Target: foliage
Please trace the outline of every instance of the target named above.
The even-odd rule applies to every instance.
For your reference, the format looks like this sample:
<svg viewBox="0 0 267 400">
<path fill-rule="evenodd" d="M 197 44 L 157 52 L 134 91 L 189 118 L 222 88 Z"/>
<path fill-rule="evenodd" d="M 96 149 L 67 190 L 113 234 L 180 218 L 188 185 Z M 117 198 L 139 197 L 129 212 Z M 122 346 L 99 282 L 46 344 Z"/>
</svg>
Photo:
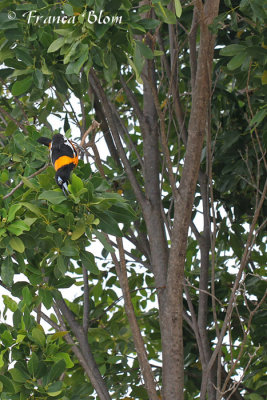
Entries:
<svg viewBox="0 0 267 400">
<path fill-rule="evenodd" d="M 75 348 L 83 348 L 78 335 L 61 305 L 62 298 L 86 337 L 108 393 L 114 398 L 151 399 L 142 380 L 133 330 L 127 309 L 126 287 L 115 260 L 124 265 L 118 238 L 123 237 L 132 304 L 153 372 L 158 396 L 164 383 L 162 373 L 162 324 L 157 304 L 162 288 L 156 282 L 154 252 L 157 232 L 148 227 L 149 218 L 140 198 L 152 203 L 153 167 L 147 172 L 152 156 L 152 139 L 156 138 L 156 157 L 158 202 L 169 255 L 172 248 L 175 215 L 173 173 L 176 187 L 181 184 L 187 150 L 186 140 L 193 107 L 191 32 L 194 8 L 190 1 L 166 0 L 140 3 L 126 0 L 70 0 L 60 3 L 49 0 L 30 0 L 26 3 L 4 0 L 0 4 L 0 76 L 1 86 L 0 109 L 0 216 L 1 285 L 10 292 L 3 296 L 4 311 L 0 331 L 0 390 L 2 399 L 94 399 L 100 396 Z M 266 260 L 263 230 L 266 210 L 262 204 L 262 194 L 266 192 L 266 106 L 264 97 L 267 80 L 266 63 L 266 10 L 261 0 L 220 1 L 219 13 L 208 29 L 217 36 L 213 61 L 212 92 L 197 184 L 186 251 L 183 340 L 184 344 L 185 400 L 207 395 L 201 391 L 205 371 L 194 324 L 194 312 L 211 358 L 222 331 L 218 368 L 224 398 L 254 400 L 263 400 L 266 387 L 266 357 L 264 345 L 266 321 L 264 271 Z M 69 185 L 70 195 L 67 199 L 56 186 L 53 167 L 47 166 L 48 152 L 35 141 L 41 136 L 51 137 L 55 118 L 61 123 L 61 131 L 83 145 L 83 153 Z M 99 133 L 89 133 L 87 143 L 85 134 L 95 119 L 101 123 Z M 223 328 L 232 292 L 235 296 L 226 332 Z M 197 24 L 195 40 L 196 49 L 200 46 L 201 32 Z M 102 254 L 95 256 L 94 243 L 101 244 Z M 147 87 L 155 75 L 156 93 Z M 4 321 L 10 311 L 13 315 L 12 327 Z M 143 117 L 151 102 L 156 109 Z M 146 123 L 155 128 L 145 137 Z M 126 304 L 126 314 L 121 299 L 122 293 Z M 77 294 L 73 301 L 71 293 L 74 289 Z M 171 162 L 172 174 L 169 169 L 168 158 Z M 44 319 L 51 327 L 43 325 Z"/>
</svg>

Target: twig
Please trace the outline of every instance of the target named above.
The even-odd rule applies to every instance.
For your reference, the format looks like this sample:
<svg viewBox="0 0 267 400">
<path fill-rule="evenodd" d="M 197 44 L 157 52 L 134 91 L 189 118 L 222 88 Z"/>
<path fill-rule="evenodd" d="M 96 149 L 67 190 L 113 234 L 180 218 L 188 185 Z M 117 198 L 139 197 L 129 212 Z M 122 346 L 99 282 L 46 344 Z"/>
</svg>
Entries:
<svg viewBox="0 0 267 400">
<path fill-rule="evenodd" d="M 23 180 L 21 180 L 18 185 L 15 186 L 9 193 L 4 196 L 3 195 L 3 199 L 7 199 L 9 197 L 24 184 Z M 27 177 L 24 178 L 27 178 L 29 180 L 43 172 L 49 165 L 50 164 L 45 164 L 43 167 L 31 175 Z"/>
<path fill-rule="evenodd" d="M 225 380 L 224 384 L 222 388 L 222 394 L 226 389 L 227 385 L 232 375 L 235 370 L 240 359 L 244 351 L 247 338 L 250 332 L 251 323 L 254 316 L 257 311 L 264 302 L 267 296 L 267 291 L 266 289 L 265 293 L 262 298 L 254 309 L 254 310 L 250 312 L 249 318 L 246 331 L 244 333 L 243 339 L 240 347 L 239 348 L 239 353 L 234 363 L 232 363 L 230 370 Z M 236 386 L 235 391 L 237 388 Z"/>
<path fill-rule="evenodd" d="M 14 118 L 5 110 L 1 107 L 0 108 L 0 113 L 4 115 L 13 122 L 15 123 L 18 128 L 22 129 L 25 134 L 28 135 L 28 132 L 26 128 L 19 122 Z"/>
<path fill-rule="evenodd" d="M 129 161 L 127 157 L 120 138 L 117 126 L 118 122 L 114 117 L 114 111 L 111 109 L 110 104 L 106 96 L 99 80 L 96 74 L 92 68 L 89 75 L 90 82 L 95 93 L 102 105 L 110 128 L 119 154 L 121 159 L 134 191 L 135 195 L 143 210 L 147 210 L 147 202 L 143 192 L 134 173 Z"/>
<path fill-rule="evenodd" d="M 164 112 L 161 111 L 160 103 L 159 102 L 157 90 L 154 84 L 150 78 L 148 76 L 148 81 L 149 81 L 152 92 L 154 102 L 160 122 L 160 129 L 162 146 L 164 155 L 166 159 L 166 163 L 170 182 L 172 189 L 173 195 L 176 195 L 177 191 L 175 179 L 175 176 L 173 172 L 172 166 L 172 162 L 170 156 L 167 139 L 166 134 Z"/>
<path fill-rule="evenodd" d="M 84 265 L 82 265 L 83 274 L 84 288 L 83 301 L 84 305 L 83 314 L 83 328 L 85 333 L 87 333 L 89 325 L 89 293 L 88 276 L 88 272 Z"/>
<path fill-rule="evenodd" d="M 234 301 L 235 301 L 236 295 L 237 290 L 245 267 L 247 264 L 256 237 L 253 233 L 255 229 L 256 225 L 265 197 L 267 190 L 267 181 L 266 183 L 262 195 L 257 208 L 256 208 L 250 228 L 246 244 L 241 261 L 239 270 L 234 283 L 226 312 L 226 314 L 220 334 L 218 338 L 217 344 L 210 359 L 209 364 L 207 369 L 209 370 L 212 368 L 216 358 L 220 350 L 227 327 L 232 314 Z M 207 381 L 206 381 L 203 388 L 206 394 L 206 387 Z"/>
<path fill-rule="evenodd" d="M 5 85 L 6 90 L 11 93 L 12 97 L 18 105 L 21 110 L 22 113 L 26 121 L 28 121 L 28 117 L 26 113 L 25 112 L 23 105 L 23 104 L 18 98 L 18 97 L 13 95 L 10 89 L 6 84 L 4 80 L 1 77 L 0 80 L 2 83 L 4 87 Z"/>
<path fill-rule="evenodd" d="M 152 370 L 148 360 L 147 353 L 142 335 L 141 334 L 140 329 L 138 325 L 131 298 L 128 280 L 127 276 L 126 263 L 123 245 L 121 238 L 117 237 L 117 243 L 119 251 L 120 263 L 114 253 L 111 254 L 116 270 L 120 283 L 123 294 L 125 305 L 125 309 L 131 329 L 136 350 L 142 373 L 144 380 L 145 385 L 148 393 L 149 399 L 154 400 L 158 400 L 158 396 L 156 392 L 156 386 Z M 109 240 L 108 235 L 107 238 Z"/>
</svg>

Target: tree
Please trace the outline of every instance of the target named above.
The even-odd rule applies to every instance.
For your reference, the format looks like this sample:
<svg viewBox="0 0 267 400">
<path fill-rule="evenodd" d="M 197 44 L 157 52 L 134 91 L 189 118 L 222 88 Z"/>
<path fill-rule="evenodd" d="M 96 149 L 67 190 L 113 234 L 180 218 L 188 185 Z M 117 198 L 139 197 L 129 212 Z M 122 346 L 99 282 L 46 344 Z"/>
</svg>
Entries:
<svg viewBox="0 0 267 400">
<path fill-rule="evenodd" d="M 3 295 L 4 317 L 9 309 L 13 314 L 13 325 L 0 324 L 0 387 L 3 399 L 108 399 L 112 398 L 159 399 L 263 399 L 266 383 L 264 357 L 265 292 L 264 281 L 264 201 L 267 191 L 264 126 L 266 111 L 263 88 L 266 83 L 264 31 L 265 10 L 260 0 L 187 2 L 173 1 L 117 1 L 69 0 L 58 4 L 48 0 L 33 0 L 20 4 L 8 0 L 1 3 L 1 64 L 0 75 L 2 90 L 0 103 L 1 155 L 1 224 L 0 229 L 1 283 L 12 295 Z M 65 134 L 69 137 L 74 126 L 79 133 L 81 159 L 69 185 L 70 195 L 67 199 L 55 185 L 53 168 L 47 164 L 48 152 L 35 142 L 38 136 L 52 136 L 51 115 L 61 120 Z M 103 245 L 102 255 L 96 257 L 90 247 L 96 240 Z M 62 289 L 81 288 L 73 303 Z M 104 157 L 98 142 L 107 146 L 108 156 Z M 50 330 L 43 328 L 43 320 L 49 324 Z M 23 274 L 24 279 L 14 280 L 17 274 Z"/>
</svg>

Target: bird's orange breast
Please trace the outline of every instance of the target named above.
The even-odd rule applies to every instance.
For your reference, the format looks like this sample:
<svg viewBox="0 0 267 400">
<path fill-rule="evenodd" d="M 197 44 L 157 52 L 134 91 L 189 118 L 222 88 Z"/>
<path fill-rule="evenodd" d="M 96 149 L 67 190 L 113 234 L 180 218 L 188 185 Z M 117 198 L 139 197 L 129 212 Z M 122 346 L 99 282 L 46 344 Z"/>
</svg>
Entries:
<svg viewBox="0 0 267 400">
<path fill-rule="evenodd" d="M 54 165 L 55 171 L 56 171 L 62 167 L 64 167 L 66 165 L 73 163 L 75 166 L 75 168 L 78 164 L 78 156 L 71 158 L 73 157 L 65 156 L 61 156 L 55 161 Z"/>
</svg>

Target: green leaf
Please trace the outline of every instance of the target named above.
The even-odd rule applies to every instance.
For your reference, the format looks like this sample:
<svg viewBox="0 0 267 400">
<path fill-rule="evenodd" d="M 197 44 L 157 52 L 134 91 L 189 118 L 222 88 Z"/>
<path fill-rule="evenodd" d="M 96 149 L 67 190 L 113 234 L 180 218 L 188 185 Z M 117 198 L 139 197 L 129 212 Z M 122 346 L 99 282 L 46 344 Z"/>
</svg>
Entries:
<svg viewBox="0 0 267 400">
<path fill-rule="evenodd" d="M 132 22 L 130 22 L 129 25 L 129 27 L 133 29 L 133 30 L 137 30 L 145 33 L 146 31 L 142 25 L 138 23 L 139 24 Z"/>
<path fill-rule="evenodd" d="M 33 60 L 30 54 L 27 49 L 19 47 L 17 48 L 15 48 L 15 52 L 17 59 L 21 60 L 23 62 L 28 66 L 31 66 L 33 64 Z"/>
<path fill-rule="evenodd" d="M 106 68 L 104 69 L 104 73 L 105 79 L 109 82 L 111 82 L 116 76 L 117 70 L 118 70 L 116 58 L 112 52 L 110 52 L 106 55 L 105 56 L 105 60 Z"/>
<path fill-rule="evenodd" d="M 27 92 L 30 88 L 32 84 L 33 80 L 32 76 L 28 76 L 28 77 L 22 80 L 19 80 L 14 83 L 12 87 L 12 94 L 15 96 L 19 96 Z"/>
<path fill-rule="evenodd" d="M 266 108 L 257 112 L 254 116 L 250 122 L 249 126 L 251 127 L 254 126 L 254 128 L 256 127 L 263 121 L 267 114 L 267 110 Z"/>
<path fill-rule="evenodd" d="M 57 258 L 57 267 L 62 277 L 63 276 L 64 276 L 66 272 L 67 268 L 67 265 L 63 256 L 61 255 L 60 254 Z"/>
<path fill-rule="evenodd" d="M 76 259 L 79 255 L 79 253 L 77 249 L 75 244 L 73 242 L 69 242 L 64 246 L 60 249 L 60 250 L 63 255 L 67 257 L 76 257 Z"/>
<path fill-rule="evenodd" d="M 144 64 L 144 60 L 142 60 L 142 65 L 140 71 L 139 69 L 137 65 L 136 65 L 134 61 L 136 61 L 135 57 L 133 62 L 129 57 L 128 59 L 129 65 L 130 65 L 134 72 L 136 77 L 136 81 L 140 84 L 141 84 L 142 86 L 143 82 L 140 75 L 141 72 Z"/>
<path fill-rule="evenodd" d="M 4 284 L 10 287 L 12 286 L 14 274 L 13 265 L 13 261 L 12 263 L 11 257 L 7 257 L 2 263 L 1 268 L 1 276 Z"/>
<path fill-rule="evenodd" d="M 231 71 L 236 69 L 242 65 L 245 60 L 247 56 L 246 53 L 239 53 L 230 60 L 227 65 L 228 69 L 231 70 Z"/>
<path fill-rule="evenodd" d="M 13 345 L 14 340 L 9 330 L 6 329 L 0 336 L 2 341 L 4 345 L 9 347 Z"/>
<path fill-rule="evenodd" d="M 29 228 L 37 219 L 38 218 L 35 218 L 25 217 L 23 221 Z"/>
<path fill-rule="evenodd" d="M 157 28 L 160 24 L 160 21 L 155 19 L 145 18 L 141 20 L 140 19 L 139 24 L 145 28 L 145 29 L 150 30 Z"/>
<path fill-rule="evenodd" d="M 33 377 L 35 377 L 37 373 L 39 365 L 39 359 L 36 354 L 37 353 L 33 352 L 27 366 L 28 368 L 28 370 Z"/>
<path fill-rule="evenodd" d="M 266 85 L 267 83 L 267 70 L 265 70 L 262 75 L 261 77 L 262 85 Z"/>
<path fill-rule="evenodd" d="M 58 362 L 56 361 L 63 360 L 64 360 L 66 364 L 66 368 L 71 368 L 75 365 L 74 364 L 71 359 L 68 353 L 63 352 L 59 352 L 54 355 L 53 356 L 53 361 Z M 66 332 L 65 333 L 66 335 Z"/>
<path fill-rule="evenodd" d="M 93 233 L 102 244 L 103 246 L 107 251 L 108 252 L 113 253 L 115 251 L 113 247 L 109 244 L 106 238 L 103 233 L 98 231 L 99 230 L 93 229 Z"/>
<path fill-rule="evenodd" d="M 35 85 L 38 89 L 43 89 L 44 81 L 44 76 L 41 70 L 37 69 L 36 69 L 33 74 L 33 81 Z"/>
<path fill-rule="evenodd" d="M 53 382 L 53 381 L 58 379 L 65 370 L 66 368 L 66 364 L 64 360 L 62 359 L 61 359 L 53 365 L 49 373 L 48 378 L 48 382 Z"/>
<path fill-rule="evenodd" d="M 136 41 L 136 44 L 139 48 L 141 55 L 148 59 L 153 59 L 154 57 L 153 51 L 145 44 L 141 41 Z"/>
<path fill-rule="evenodd" d="M 30 180 L 26 177 L 25 176 L 21 176 L 21 180 L 23 181 L 24 185 L 32 189 L 36 189 L 39 187 L 35 184 Z"/>
<path fill-rule="evenodd" d="M 0 175 L 0 182 L 3 183 L 4 183 L 8 180 L 9 174 L 7 170 L 4 170 Z"/>
<path fill-rule="evenodd" d="M 63 10 L 66 15 L 69 16 L 73 16 L 73 8 L 72 6 L 68 4 L 64 4 L 63 6 Z"/>
<path fill-rule="evenodd" d="M 16 302 L 12 298 L 7 295 L 2 295 L 4 305 L 13 312 L 15 312 L 17 310 L 18 306 Z"/>
<path fill-rule="evenodd" d="M 55 52 L 56 51 L 62 47 L 64 45 L 65 39 L 64 37 L 61 37 L 52 42 L 47 51 L 49 53 Z"/>
<path fill-rule="evenodd" d="M 249 395 L 245 397 L 248 398 L 250 400 L 264 400 L 264 398 L 258 394 L 255 393 L 251 393 L 253 394 L 249 394 Z"/>
<path fill-rule="evenodd" d="M 51 337 L 50 335 L 50 340 L 53 341 L 54 341 L 65 336 L 68 332 L 69 331 L 61 331 L 54 333 Z"/>
<path fill-rule="evenodd" d="M 77 223 L 75 228 L 72 234 L 71 239 L 72 240 L 76 240 L 80 238 L 85 232 L 85 224 L 84 220 L 79 220 Z"/>
<path fill-rule="evenodd" d="M 44 288 L 40 288 L 39 290 L 39 294 L 41 298 L 42 302 L 47 310 L 49 310 L 51 308 L 53 301 L 53 296 L 51 292 L 51 290 Z"/>
<path fill-rule="evenodd" d="M 0 382 L 2 382 L 3 386 L 3 391 L 5 392 L 14 394 L 15 393 L 15 389 L 12 380 L 5 376 L 0 374 Z"/>
<path fill-rule="evenodd" d="M 145 60 L 141 53 L 140 48 L 140 47 L 136 45 L 135 48 L 133 59 L 133 63 L 130 59 L 128 60 L 130 64 L 133 68 L 136 73 L 136 79 L 140 79 L 140 75 L 144 66 Z"/>
<path fill-rule="evenodd" d="M 25 383 L 30 377 L 29 375 L 24 369 L 20 368 L 12 368 L 14 369 L 10 369 L 9 372 L 11 374 L 13 381 L 20 383 Z"/>
<path fill-rule="evenodd" d="M 66 70 L 66 74 L 78 74 L 80 71 L 84 63 L 87 61 L 88 57 L 88 51 L 84 52 L 75 62 L 71 62 L 68 66 Z"/>
<path fill-rule="evenodd" d="M 46 200 L 53 204 L 59 204 L 66 200 L 66 198 L 61 191 L 59 191 L 47 190 L 40 194 L 38 198 L 41 200 Z"/>
<path fill-rule="evenodd" d="M 36 343 L 42 347 L 44 347 L 46 339 L 44 334 L 42 330 L 36 327 L 32 329 L 32 337 L 35 343 Z"/>
<path fill-rule="evenodd" d="M 175 8 L 176 15 L 179 19 L 180 18 L 182 13 L 182 9 L 181 5 L 180 0 L 174 0 Z"/>
<path fill-rule="evenodd" d="M 13 249 L 14 250 L 20 253 L 23 253 L 25 249 L 25 247 L 23 241 L 18 237 L 14 237 L 10 239 L 9 243 L 10 245 Z"/>
<path fill-rule="evenodd" d="M 7 220 L 8 222 L 12 222 L 14 220 L 16 213 L 22 206 L 21 204 L 15 204 L 11 205 L 11 206 L 8 211 L 8 216 Z"/>
<path fill-rule="evenodd" d="M 99 229 L 103 230 L 104 232 L 112 235 L 121 237 L 122 235 L 122 233 L 119 227 L 117 222 L 112 218 L 108 212 L 101 212 L 95 211 L 94 214 L 98 217 L 100 221 L 99 226 L 98 224 Z"/>
<path fill-rule="evenodd" d="M 58 381 L 49 385 L 47 389 L 47 392 L 49 396 L 54 397 L 58 396 L 62 391 L 62 385 L 63 385 L 62 381 Z"/>
<path fill-rule="evenodd" d="M 5 364 L 4 359 L 3 360 L 4 355 L 7 350 L 6 348 L 5 350 L 1 351 L 0 356 L 0 369 L 2 369 Z M 2 391 L 2 387 L 3 387 L 2 383 L 0 380 L 1 385 L 0 383 L 0 392 Z"/>
<path fill-rule="evenodd" d="M 65 215 L 70 211 L 68 206 L 66 204 L 63 204 L 59 205 L 53 205 L 52 208 L 54 212 Z"/>
<path fill-rule="evenodd" d="M 16 343 L 18 343 L 18 344 L 23 342 L 26 336 L 25 334 L 18 334 L 17 336 Z"/>
<path fill-rule="evenodd" d="M 30 306 L 32 302 L 32 295 L 28 287 L 26 286 L 24 286 L 22 290 L 22 294 L 23 298 L 24 301 L 27 306 Z"/>
<path fill-rule="evenodd" d="M 84 188 L 84 186 L 82 180 L 74 173 L 72 175 L 70 189 L 71 191 L 74 195 L 80 193 L 78 192 Z"/>
<path fill-rule="evenodd" d="M 85 268 L 89 271 L 97 275 L 99 274 L 99 271 L 95 262 L 94 256 L 92 253 L 83 251 L 80 254 L 81 260 Z"/>
<path fill-rule="evenodd" d="M 220 50 L 220 55 L 225 56 L 234 56 L 238 54 L 236 53 L 243 53 L 246 47 L 238 44 L 232 44 L 225 47 Z"/>
<path fill-rule="evenodd" d="M 21 235 L 24 231 L 28 231 L 30 230 L 30 226 L 23 221 L 22 220 L 18 220 L 13 223 L 7 226 L 7 230 L 11 232 L 13 234 L 17 236 Z"/>
<path fill-rule="evenodd" d="M 158 17 L 164 22 L 168 24 L 175 24 L 176 22 L 176 17 L 174 13 L 170 10 L 167 8 L 162 6 L 161 2 L 157 2 L 159 3 L 155 4 L 155 12 Z"/>
<path fill-rule="evenodd" d="M 38 216 L 42 216 L 42 214 L 39 207 L 31 203 L 25 202 L 21 202 L 20 204 L 25 207 L 33 213 Z"/>
</svg>

